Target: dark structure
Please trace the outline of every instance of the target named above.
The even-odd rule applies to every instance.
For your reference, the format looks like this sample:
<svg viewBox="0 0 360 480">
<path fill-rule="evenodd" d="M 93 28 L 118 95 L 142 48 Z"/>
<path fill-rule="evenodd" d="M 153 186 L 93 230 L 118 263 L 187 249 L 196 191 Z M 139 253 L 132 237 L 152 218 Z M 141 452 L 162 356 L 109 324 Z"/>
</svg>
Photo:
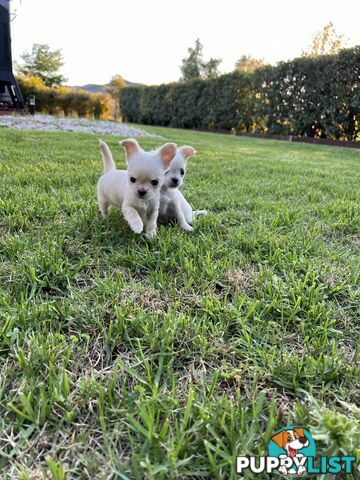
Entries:
<svg viewBox="0 0 360 480">
<path fill-rule="evenodd" d="M 11 42 L 10 29 L 10 21 L 9 0 L 0 0 L 0 111 L 13 110 L 22 110 L 24 107 L 24 102 L 18 85 L 13 73 L 12 68 Z"/>
</svg>

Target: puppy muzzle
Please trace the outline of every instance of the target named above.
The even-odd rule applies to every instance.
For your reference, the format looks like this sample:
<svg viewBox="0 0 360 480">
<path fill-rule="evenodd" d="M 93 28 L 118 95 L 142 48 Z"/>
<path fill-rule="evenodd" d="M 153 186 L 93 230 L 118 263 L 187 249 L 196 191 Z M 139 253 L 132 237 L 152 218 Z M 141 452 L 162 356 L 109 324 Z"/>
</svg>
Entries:
<svg viewBox="0 0 360 480">
<path fill-rule="evenodd" d="M 141 189 L 140 190 L 139 188 L 138 193 L 139 198 L 144 198 L 146 196 L 147 192 L 147 190 Z"/>
</svg>

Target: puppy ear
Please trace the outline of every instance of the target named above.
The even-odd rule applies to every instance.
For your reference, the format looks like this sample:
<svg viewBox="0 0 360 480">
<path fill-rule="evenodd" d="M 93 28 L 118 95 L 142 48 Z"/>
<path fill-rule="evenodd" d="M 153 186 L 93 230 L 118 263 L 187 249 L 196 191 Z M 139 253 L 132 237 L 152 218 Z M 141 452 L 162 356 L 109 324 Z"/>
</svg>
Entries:
<svg viewBox="0 0 360 480">
<path fill-rule="evenodd" d="M 195 149 L 193 147 L 189 146 L 184 146 L 179 149 L 182 155 L 184 156 L 185 160 L 193 156 L 197 153 Z"/>
<path fill-rule="evenodd" d="M 133 155 L 137 153 L 141 150 L 141 148 L 137 141 L 134 139 L 128 139 L 118 142 L 124 147 L 126 154 L 127 159 Z"/>
<path fill-rule="evenodd" d="M 285 436 L 285 434 L 287 438 L 287 435 L 285 431 L 282 431 L 275 435 L 271 438 L 280 448 L 284 448 L 284 447 L 286 443 Z"/>
<path fill-rule="evenodd" d="M 166 143 L 159 149 L 158 154 L 159 154 L 165 168 L 167 168 L 168 167 L 175 156 L 177 151 L 177 145 L 174 143 Z"/>
<path fill-rule="evenodd" d="M 305 437 L 304 430 L 303 428 L 295 428 L 294 431 L 296 433 L 300 436 L 298 437 Z"/>
</svg>

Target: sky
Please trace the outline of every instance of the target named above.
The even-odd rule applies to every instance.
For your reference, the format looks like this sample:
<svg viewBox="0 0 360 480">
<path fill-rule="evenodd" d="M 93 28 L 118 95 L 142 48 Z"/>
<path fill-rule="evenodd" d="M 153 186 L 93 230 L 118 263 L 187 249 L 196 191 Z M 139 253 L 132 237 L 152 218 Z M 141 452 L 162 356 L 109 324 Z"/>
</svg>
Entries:
<svg viewBox="0 0 360 480">
<path fill-rule="evenodd" d="M 338 33 L 344 34 L 349 40 L 349 46 L 360 44 L 360 0 L 230 0 L 51 0 L 11 0 L 11 9 L 15 14 L 12 23 L 12 47 L 14 60 L 20 60 L 20 54 L 26 50 L 30 51 L 33 43 L 46 43 L 53 49 L 62 49 L 65 64 L 62 70 L 68 85 L 82 85 L 90 83 L 106 84 L 117 73 L 129 81 L 147 84 L 167 83 L 179 79 L 181 61 L 187 54 L 187 49 L 199 38 L 204 47 L 204 57 L 222 58 L 221 73 L 233 70 L 236 60 L 243 54 L 248 54 L 272 63 L 296 57 L 310 44 L 313 35 L 331 20 Z"/>
</svg>

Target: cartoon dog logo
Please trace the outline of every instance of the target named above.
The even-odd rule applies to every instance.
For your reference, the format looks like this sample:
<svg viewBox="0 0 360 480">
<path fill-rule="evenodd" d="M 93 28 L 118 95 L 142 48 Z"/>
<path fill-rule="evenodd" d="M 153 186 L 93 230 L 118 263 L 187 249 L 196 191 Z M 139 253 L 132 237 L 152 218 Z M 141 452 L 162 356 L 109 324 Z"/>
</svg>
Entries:
<svg viewBox="0 0 360 480">
<path fill-rule="evenodd" d="M 279 472 L 285 476 L 289 474 L 294 474 L 301 475 L 306 472 L 306 467 L 304 464 L 306 455 L 299 452 L 309 446 L 310 442 L 305 433 L 303 428 L 295 427 L 287 427 L 284 429 L 277 433 L 272 437 L 272 441 L 282 450 L 287 453 L 281 453 L 277 455 L 284 463 L 278 468 Z M 289 469 L 285 464 L 287 459 L 291 459 L 291 462 L 287 461 L 292 465 Z"/>
</svg>

